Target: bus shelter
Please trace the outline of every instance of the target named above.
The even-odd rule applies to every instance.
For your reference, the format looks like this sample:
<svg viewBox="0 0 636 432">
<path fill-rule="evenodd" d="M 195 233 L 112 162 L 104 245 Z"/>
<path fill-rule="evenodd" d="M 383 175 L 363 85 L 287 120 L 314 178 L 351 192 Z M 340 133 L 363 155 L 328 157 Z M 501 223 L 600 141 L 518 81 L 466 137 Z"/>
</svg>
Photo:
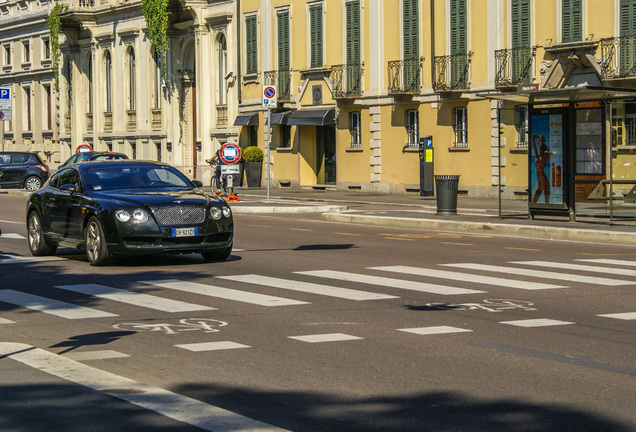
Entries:
<svg viewBox="0 0 636 432">
<path fill-rule="evenodd" d="M 627 220 L 636 221 L 636 89 L 615 88 L 599 86 L 585 86 L 557 89 L 541 90 L 532 85 L 510 93 L 482 94 L 486 98 L 497 101 L 498 134 L 493 134 L 497 156 L 499 187 L 499 212 L 501 216 L 527 216 L 546 215 L 567 217 L 571 221 L 583 218 L 604 221 Z"/>
</svg>

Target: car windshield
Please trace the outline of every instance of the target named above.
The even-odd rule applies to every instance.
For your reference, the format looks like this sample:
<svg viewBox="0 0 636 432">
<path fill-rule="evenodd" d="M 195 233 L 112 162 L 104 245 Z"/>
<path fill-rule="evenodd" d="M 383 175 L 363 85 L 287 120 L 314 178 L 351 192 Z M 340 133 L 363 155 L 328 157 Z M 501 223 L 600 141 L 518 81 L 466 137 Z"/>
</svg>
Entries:
<svg viewBox="0 0 636 432">
<path fill-rule="evenodd" d="M 92 167 L 87 170 L 88 180 L 88 189 L 96 191 L 136 188 L 152 189 L 171 188 L 193 188 L 192 184 L 185 176 L 175 169 L 169 166 L 153 165 L 141 165 L 137 166 L 103 166 Z"/>
</svg>

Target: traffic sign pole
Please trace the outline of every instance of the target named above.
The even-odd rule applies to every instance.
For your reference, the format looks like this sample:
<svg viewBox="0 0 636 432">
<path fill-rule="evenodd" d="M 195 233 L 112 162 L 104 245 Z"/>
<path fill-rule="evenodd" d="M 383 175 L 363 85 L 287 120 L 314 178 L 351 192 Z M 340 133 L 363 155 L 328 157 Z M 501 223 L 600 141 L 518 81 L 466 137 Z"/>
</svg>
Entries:
<svg viewBox="0 0 636 432">
<path fill-rule="evenodd" d="M 267 122 L 268 126 L 267 131 L 267 139 L 266 158 L 267 168 L 266 173 L 267 173 L 266 177 L 267 185 L 266 184 L 267 190 L 267 202 L 271 201 L 270 200 L 270 155 L 271 133 L 271 109 L 272 108 L 268 107 L 267 114 L 268 119 Z"/>
</svg>

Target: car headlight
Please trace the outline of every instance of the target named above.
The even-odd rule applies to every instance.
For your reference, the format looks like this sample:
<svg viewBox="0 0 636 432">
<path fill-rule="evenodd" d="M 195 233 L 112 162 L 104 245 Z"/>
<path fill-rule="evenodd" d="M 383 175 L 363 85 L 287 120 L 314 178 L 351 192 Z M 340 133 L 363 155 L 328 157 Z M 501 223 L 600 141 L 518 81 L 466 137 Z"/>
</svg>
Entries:
<svg viewBox="0 0 636 432">
<path fill-rule="evenodd" d="M 144 222 L 148 221 L 148 214 L 144 210 L 140 209 L 135 209 L 131 214 L 128 210 L 120 209 L 115 212 L 116 219 L 125 223 L 130 221 L 134 224 L 144 223 Z"/>
<path fill-rule="evenodd" d="M 229 218 L 231 215 L 231 211 L 229 207 L 227 206 L 223 206 L 221 210 L 224 217 Z"/>
<path fill-rule="evenodd" d="M 221 219 L 222 215 L 222 214 L 221 210 L 217 207 L 213 207 L 210 209 L 210 213 L 211 217 L 215 220 L 217 220 Z"/>
</svg>

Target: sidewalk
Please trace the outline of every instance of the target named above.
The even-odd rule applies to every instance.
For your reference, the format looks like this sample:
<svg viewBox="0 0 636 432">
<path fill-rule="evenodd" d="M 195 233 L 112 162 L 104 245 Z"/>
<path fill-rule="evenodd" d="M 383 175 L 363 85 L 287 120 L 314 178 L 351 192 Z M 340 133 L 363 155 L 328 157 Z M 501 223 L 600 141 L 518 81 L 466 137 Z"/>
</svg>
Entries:
<svg viewBox="0 0 636 432">
<path fill-rule="evenodd" d="M 266 188 L 254 189 L 240 189 L 236 191 L 241 201 L 230 204 L 235 213 L 281 213 L 320 212 L 323 221 L 397 227 L 411 229 L 424 229 L 475 233 L 487 235 L 506 235 L 550 239 L 581 241 L 585 242 L 636 245 L 636 221 L 609 221 L 609 218 L 580 218 L 571 223 L 568 218 L 543 216 L 529 219 L 527 213 L 527 204 L 522 199 L 516 207 L 520 210 L 505 217 L 499 216 L 499 201 L 495 199 L 482 199 L 458 197 L 457 215 L 437 215 L 435 197 L 421 197 L 416 194 L 389 194 L 326 190 L 271 188 L 268 202 Z"/>
</svg>

